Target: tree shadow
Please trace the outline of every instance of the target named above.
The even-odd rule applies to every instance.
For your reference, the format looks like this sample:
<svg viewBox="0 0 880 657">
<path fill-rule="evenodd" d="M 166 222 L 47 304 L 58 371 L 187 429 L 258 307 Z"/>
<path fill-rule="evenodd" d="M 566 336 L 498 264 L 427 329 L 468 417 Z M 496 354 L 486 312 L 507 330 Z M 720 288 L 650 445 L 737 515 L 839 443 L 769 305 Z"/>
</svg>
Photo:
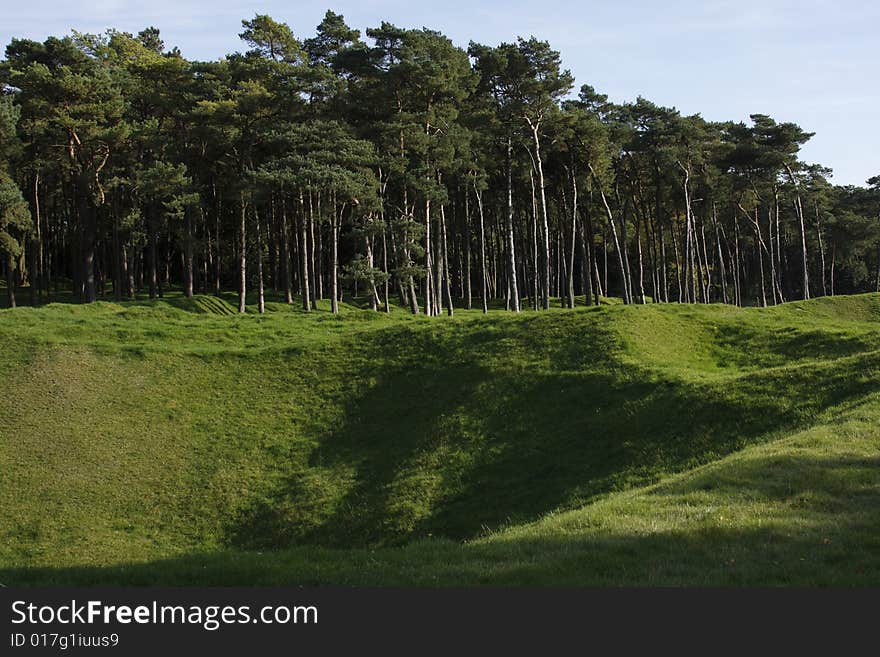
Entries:
<svg viewBox="0 0 880 657">
<path fill-rule="evenodd" d="M 563 340 L 541 345 L 535 317 L 504 323 L 502 332 L 490 320 L 465 331 L 438 327 L 430 331 L 384 330 L 371 335 L 369 344 L 351 343 L 367 355 L 349 375 L 369 382 L 344 402 L 344 414 L 334 430 L 319 440 L 305 467 L 229 522 L 225 536 L 227 546 L 244 549 L 279 549 L 296 545 L 353 546 L 393 545 L 432 535 L 464 540 L 507 525 L 533 520 L 552 510 L 574 507 L 609 492 L 654 482 L 664 474 L 681 471 L 806 425 L 825 409 L 880 389 L 880 381 L 868 371 L 877 368 L 880 355 L 863 356 L 863 376 L 819 363 L 693 383 L 615 360 L 615 336 L 582 315 L 576 331 Z M 579 320 L 556 316 L 553 325 Z"/>
<path fill-rule="evenodd" d="M 770 455 L 691 477 L 647 493 L 658 500 L 656 509 L 693 508 L 693 494 L 705 492 L 707 483 L 715 481 L 714 495 L 708 502 L 737 506 L 743 498 L 775 502 L 765 510 L 765 523 L 730 528 L 696 519 L 652 531 L 604 529 L 590 522 L 590 506 L 573 519 L 582 529 L 574 531 L 556 523 L 535 532 L 498 536 L 497 540 L 466 544 L 434 539 L 399 547 L 345 550 L 310 547 L 264 552 L 229 550 L 190 553 L 148 562 L 62 568 L 0 568 L 0 582 L 6 585 L 178 585 L 246 585 L 511 586 L 680 585 L 745 586 L 875 586 L 880 580 L 880 490 L 876 485 L 880 458 L 844 455 L 824 458 Z M 829 499 L 812 495 L 819 485 Z M 780 458 L 787 476 L 779 477 Z M 615 510 L 601 509 L 606 516 Z"/>
</svg>

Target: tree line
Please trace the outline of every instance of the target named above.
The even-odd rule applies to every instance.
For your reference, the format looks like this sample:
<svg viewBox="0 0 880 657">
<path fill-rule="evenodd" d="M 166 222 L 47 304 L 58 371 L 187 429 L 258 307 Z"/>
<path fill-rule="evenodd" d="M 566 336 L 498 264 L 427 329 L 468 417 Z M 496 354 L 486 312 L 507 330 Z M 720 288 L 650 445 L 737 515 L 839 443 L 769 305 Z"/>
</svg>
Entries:
<svg viewBox="0 0 880 657">
<path fill-rule="evenodd" d="M 29 289 L 31 303 L 44 303 L 69 290 L 81 301 L 131 298 L 141 291 L 156 299 L 174 285 L 187 296 L 237 290 L 241 313 L 249 292 L 263 313 L 266 289 L 308 311 L 327 298 L 335 313 L 344 295 L 366 298 L 373 309 L 389 311 L 393 303 L 430 316 L 498 303 L 513 311 L 599 302 L 601 296 L 620 296 L 625 303 L 672 302 L 771 305 L 794 299 L 880 289 L 880 176 L 861 187 L 832 185 L 828 169 L 801 161 L 798 151 L 813 136 L 794 124 L 753 113 L 749 122 L 711 122 L 640 98 L 616 105 L 587 84 L 574 93 L 575 80 L 548 43 L 532 37 L 494 46 L 471 43 L 466 51 L 435 30 L 402 29 L 386 22 L 362 35 L 329 10 L 311 38 L 298 39 L 287 25 L 262 14 L 241 22 L 246 50 L 212 62 L 188 61 L 177 48 L 167 50 L 156 27 L 133 34 L 113 30 L 36 41 L 13 38 L 0 62 L 0 251 L 4 259 L 8 304 L 15 305 L 15 287 Z"/>
</svg>

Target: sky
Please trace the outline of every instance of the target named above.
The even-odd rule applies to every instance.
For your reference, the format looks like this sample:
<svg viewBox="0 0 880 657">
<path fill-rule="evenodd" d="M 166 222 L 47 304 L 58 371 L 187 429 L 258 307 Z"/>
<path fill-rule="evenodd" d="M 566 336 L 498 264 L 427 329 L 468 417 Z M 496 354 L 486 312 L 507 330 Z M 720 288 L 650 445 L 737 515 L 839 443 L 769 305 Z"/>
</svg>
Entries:
<svg viewBox="0 0 880 657">
<path fill-rule="evenodd" d="M 253 2 L 188 0 L 0 0 L 14 9 L 2 12 L 0 43 L 8 44 L 12 37 L 40 40 L 77 31 L 101 32 L 110 27 L 134 33 L 150 25 L 160 28 L 166 46 L 177 46 L 188 59 L 216 59 L 246 48 L 238 37 L 242 20 L 260 12 L 288 24 L 299 38 L 309 38 L 328 8 L 344 15 L 348 24 L 363 31 L 385 20 L 401 27 L 438 29 L 462 47 L 472 40 L 490 45 L 534 35 L 561 52 L 563 64 L 576 77 L 576 89 L 586 82 L 618 103 L 642 96 L 656 103 L 711 120 L 747 121 L 751 113 L 767 114 L 779 121 L 792 121 L 816 135 L 801 149 L 804 160 L 833 168 L 836 184 L 864 185 L 867 178 L 880 174 L 880 83 L 880 4 L 869 0 L 709 0 L 699 1 L 601 0 L 566 1 L 560 0 L 449 0 L 427 3 L 412 0 L 258 0 Z"/>
</svg>

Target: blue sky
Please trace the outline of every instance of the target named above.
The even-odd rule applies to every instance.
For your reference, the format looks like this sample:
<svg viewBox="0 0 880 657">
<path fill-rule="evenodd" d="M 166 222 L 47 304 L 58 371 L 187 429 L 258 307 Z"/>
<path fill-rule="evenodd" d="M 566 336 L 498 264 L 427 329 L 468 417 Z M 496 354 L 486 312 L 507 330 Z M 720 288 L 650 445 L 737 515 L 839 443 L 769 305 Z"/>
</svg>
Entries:
<svg viewBox="0 0 880 657">
<path fill-rule="evenodd" d="M 837 184 L 863 184 L 867 177 L 880 174 L 880 134 L 876 119 L 880 110 L 880 4 L 863 0 L 746 0 L 664 1 L 632 0 L 569 2 L 558 0 L 452 0 L 430 3 L 400 0 L 320 1 L 306 0 L 239 2 L 228 0 L 65 0 L 22 0 L 5 12 L 0 27 L 0 41 L 5 45 L 13 36 L 37 39 L 69 33 L 71 28 L 95 33 L 110 27 L 135 32 L 150 24 L 160 28 L 167 45 L 178 45 L 186 57 L 212 60 L 243 47 L 237 37 L 241 20 L 263 12 L 289 24 L 299 37 L 309 36 L 328 8 L 345 15 L 347 23 L 362 30 L 386 20 L 402 27 L 427 27 L 440 30 L 462 46 L 470 40 L 493 44 L 532 34 L 553 44 L 579 84 L 588 83 L 618 102 L 641 96 L 688 113 L 699 113 L 709 120 L 747 120 L 749 113 L 766 113 L 781 121 L 792 121 L 817 134 L 803 149 L 804 159 L 832 167 Z"/>
</svg>

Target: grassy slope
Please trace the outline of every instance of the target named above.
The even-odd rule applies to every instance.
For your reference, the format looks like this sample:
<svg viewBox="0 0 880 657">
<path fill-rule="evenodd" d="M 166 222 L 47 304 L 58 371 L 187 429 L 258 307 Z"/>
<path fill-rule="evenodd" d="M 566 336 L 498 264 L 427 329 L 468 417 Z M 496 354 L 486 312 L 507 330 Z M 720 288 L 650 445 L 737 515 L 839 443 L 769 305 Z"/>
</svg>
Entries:
<svg viewBox="0 0 880 657">
<path fill-rule="evenodd" d="M 341 319 L 272 305 L 267 316 L 225 316 L 229 306 L 208 297 L 149 304 L 60 305 L 0 312 L 0 375 L 12 391 L 0 400 L 0 582 L 261 583 L 878 583 L 880 576 L 878 453 L 880 446 L 880 295 L 865 295 L 791 304 L 768 310 L 683 306 L 609 307 L 513 316 L 459 312 L 454 320 L 380 316 L 347 306 Z"/>
</svg>

